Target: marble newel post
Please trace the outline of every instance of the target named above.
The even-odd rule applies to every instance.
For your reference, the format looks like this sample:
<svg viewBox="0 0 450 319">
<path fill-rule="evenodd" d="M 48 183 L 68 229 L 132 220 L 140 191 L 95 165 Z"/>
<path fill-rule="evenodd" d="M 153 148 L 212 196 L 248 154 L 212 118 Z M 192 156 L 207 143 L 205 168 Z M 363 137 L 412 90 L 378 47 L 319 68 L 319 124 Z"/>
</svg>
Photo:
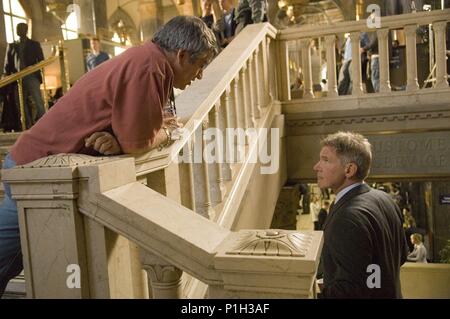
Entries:
<svg viewBox="0 0 450 319">
<path fill-rule="evenodd" d="M 10 184 L 13 197 L 17 202 L 27 293 L 27 298 L 142 298 L 146 296 L 146 287 L 141 267 L 139 263 L 138 248 L 130 241 L 105 227 L 86 215 L 87 212 L 94 216 L 94 208 L 90 207 L 91 187 L 102 191 L 132 182 L 135 178 L 134 160 L 128 158 L 118 160 L 73 154 L 62 154 L 41 159 L 26 165 L 3 171 L 2 176 L 4 181 Z M 109 174 L 120 170 L 123 174 Z M 99 180 L 102 175 L 101 183 L 96 183 L 95 179 Z"/>
<path fill-rule="evenodd" d="M 281 230 L 241 230 L 230 235 L 218 249 L 214 259 L 215 268 L 221 273 L 222 285 L 209 285 L 209 298 L 316 298 L 315 282 L 323 241 L 323 232 L 304 232 Z"/>
</svg>

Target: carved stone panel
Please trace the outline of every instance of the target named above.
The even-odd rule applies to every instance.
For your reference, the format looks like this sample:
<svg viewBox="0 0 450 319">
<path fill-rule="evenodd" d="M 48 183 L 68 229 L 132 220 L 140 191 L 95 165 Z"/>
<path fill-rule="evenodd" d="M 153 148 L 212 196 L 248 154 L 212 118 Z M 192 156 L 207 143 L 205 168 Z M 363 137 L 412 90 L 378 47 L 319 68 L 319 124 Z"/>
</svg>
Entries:
<svg viewBox="0 0 450 319">
<path fill-rule="evenodd" d="M 373 159 L 372 168 L 369 177 L 374 178 L 415 178 L 437 176 L 443 177 L 450 176 L 450 131 L 443 131 L 439 132 L 427 132 L 392 134 L 366 135 L 373 147 Z M 320 140 L 324 135 L 308 135 L 306 136 L 292 136 L 287 139 L 288 159 L 288 173 L 289 179 L 316 181 L 316 176 L 312 168 L 318 160 L 320 149 Z"/>
<path fill-rule="evenodd" d="M 225 253 L 233 255 L 276 256 L 281 257 L 285 256 L 298 257 L 304 257 L 312 241 L 312 235 L 301 233 L 285 232 L 281 230 L 268 230 L 264 231 L 242 231 L 240 239 L 234 248 Z"/>
</svg>

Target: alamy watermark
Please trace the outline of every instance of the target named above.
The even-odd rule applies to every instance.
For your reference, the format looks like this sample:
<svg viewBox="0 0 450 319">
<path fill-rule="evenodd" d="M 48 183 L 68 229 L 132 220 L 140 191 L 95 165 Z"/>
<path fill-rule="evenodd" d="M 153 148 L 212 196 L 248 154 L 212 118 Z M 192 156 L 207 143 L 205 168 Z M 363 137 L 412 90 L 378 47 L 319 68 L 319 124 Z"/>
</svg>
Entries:
<svg viewBox="0 0 450 319">
<path fill-rule="evenodd" d="M 77 264 L 69 264 L 66 269 L 66 272 L 70 274 L 67 278 L 66 280 L 66 284 L 69 289 L 80 289 L 81 287 L 81 270 L 79 265 Z"/>
<path fill-rule="evenodd" d="M 369 28 L 381 28 L 381 9 L 379 5 L 375 4 L 371 4 L 367 6 L 366 12 L 369 12 L 370 14 L 366 21 L 368 29 Z"/>
<path fill-rule="evenodd" d="M 183 128 L 182 133 L 182 139 L 188 141 L 184 146 L 182 152 L 173 156 L 172 160 L 177 164 L 186 163 L 202 164 L 200 163 L 212 164 L 216 163 L 221 164 L 243 163 L 244 162 L 261 164 L 260 169 L 261 174 L 273 174 L 279 171 L 280 162 L 280 128 L 256 128 L 240 129 L 228 128 L 224 130 L 217 128 L 209 128 L 202 130 L 197 130 L 192 134 Z M 194 122 L 194 127 L 197 127 L 198 122 Z"/>
<path fill-rule="evenodd" d="M 381 269 L 379 265 L 375 264 L 369 264 L 365 272 L 370 273 L 366 281 L 366 284 L 369 289 L 377 288 L 381 288 Z"/>
</svg>

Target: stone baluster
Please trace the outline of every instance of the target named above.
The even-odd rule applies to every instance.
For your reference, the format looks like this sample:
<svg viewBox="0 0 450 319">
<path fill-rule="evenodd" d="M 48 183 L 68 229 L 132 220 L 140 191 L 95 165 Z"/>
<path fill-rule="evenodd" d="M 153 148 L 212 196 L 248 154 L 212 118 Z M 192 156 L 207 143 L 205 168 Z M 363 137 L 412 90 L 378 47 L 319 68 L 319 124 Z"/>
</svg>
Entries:
<svg viewBox="0 0 450 319">
<path fill-rule="evenodd" d="M 301 50 L 302 60 L 302 67 L 304 79 L 304 89 L 303 98 L 314 98 L 313 87 L 312 73 L 311 62 L 311 50 L 310 45 L 311 39 L 300 39 L 299 42 Z"/>
<path fill-rule="evenodd" d="M 231 162 L 229 151 L 234 145 L 233 141 L 229 139 L 228 133 L 227 132 L 233 128 L 231 122 L 233 117 L 230 114 L 233 107 L 233 99 L 230 98 L 230 90 L 231 89 L 227 88 L 224 93 L 221 97 L 221 103 L 222 107 L 220 109 L 221 126 L 219 127 L 221 128 L 224 140 L 223 147 L 224 161 L 222 165 L 222 176 L 224 181 L 232 181 L 232 176 L 231 167 L 229 163 Z"/>
<path fill-rule="evenodd" d="M 264 73 L 262 59 L 262 50 L 260 50 L 260 46 L 259 45 L 255 52 L 255 75 L 257 83 L 256 82 L 257 94 L 257 101 L 258 105 L 257 105 L 259 113 L 259 116 L 261 116 L 261 109 L 266 106 L 265 104 L 264 93 L 265 95 L 264 88 Z"/>
<path fill-rule="evenodd" d="M 267 93 L 267 103 L 270 103 L 276 100 L 280 100 L 282 98 L 280 97 L 281 93 L 277 89 L 277 82 L 276 78 L 277 74 L 281 72 L 277 70 L 279 68 L 275 67 L 280 63 L 277 62 L 276 45 L 275 47 L 276 42 L 272 41 L 268 36 L 267 41 L 267 53 L 268 51 L 267 57 L 268 69 L 267 82 L 268 88 Z M 288 96 L 289 101 L 291 97 L 290 92 L 290 85 L 286 88 Z M 284 66 L 283 69 L 284 72 Z M 289 71 L 289 69 L 286 70 Z"/>
<path fill-rule="evenodd" d="M 249 127 L 248 115 L 249 111 L 249 105 L 247 95 L 247 86 L 248 86 L 246 74 L 246 72 L 247 68 L 246 63 L 240 71 L 240 80 L 238 84 L 239 90 L 240 99 L 241 103 L 238 107 L 239 107 L 242 128 L 245 130 Z"/>
<path fill-rule="evenodd" d="M 186 165 L 187 165 L 188 179 L 189 194 L 190 206 L 188 206 L 191 210 L 196 211 L 195 200 L 195 196 L 194 175 L 194 161 L 192 147 L 192 140 L 189 140 L 186 145 L 187 145 L 187 149 L 189 161 Z"/>
<path fill-rule="evenodd" d="M 234 98 L 234 106 L 235 124 L 234 128 L 244 128 L 242 115 L 241 114 L 241 109 L 243 106 L 242 98 L 240 92 L 240 86 L 241 78 L 239 73 L 234 79 L 233 84 L 232 95 Z"/>
<path fill-rule="evenodd" d="M 212 133 L 214 136 L 214 141 L 209 142 L 213 144 L 214 154 L 214 161 L 210 161 L 209 168 L 209 179 L 211 187 L 211 195 L 212 205 L 214 206 L 222 202 L 225 194 L 225 189 L 223 184 L 222 171 L 221 165 L 224 161 L 223 150 L 223 136 L 222 132 L 220 128 L 220 122 L 219 111 L 222 107 L 219 100 L 209 113 L 209 124 L 208 132 L 209 130 L 208 139 Z M 209 155 L 210 151 L 207 152 Z M 209 151 L 211 148 L 209 146 Z"/>
<path fill-rule="evenodd" d="M 389 63 L 388 37 L 389 33 L 389 29 L 381 29 L 377 31 L 378 44 L 379 52 L 379 63 L 380 85 L 380 92 L 383 93 L 391 92 L 390 80 Z"/>
<path fill-rule="evenodd" d="M 406 43 L 406 51 L 407 73 L 407 82 L 406 91 L 415 91 L 419 89 L 418 79 L 417 72 L 417 52 L 416 43 L 417 45 L 416 35 L 417 25 L 405 25 Z"/>
<path fill-rule="evenodd" d="M 446 50 L 450 50 L 450 48 L 446 48 L 446 35 L 447 21 L 441 21 L 433 23 L 434 37 L 435 35 L 436 53 L 435 52 L 436 60 L 436 82 L 434 88 L 439 89 L 448 88 L 448 80 L 447 82 L 448 77 L 447 73 Z"/>
<path fill-rule="evenodd" d="M 278 76 L 278 88 L 279 98 L 283 101 L 287 101 L 291 99 L 290 85 L 289 72 L 289 65 L 288 48 L 287 41 L 280 40 L 276 42 L 278 45 L 278 62 L 276 63 L 276 67 L 279 71 Z M 273 65 L 274 61 L 269 61 L 269 75 L 268 73 L 269 78 L 273 77 L 276 73 L 271 71 L 275 71 L 275 65 Z M 268 45 L 272 45 L 269 37 L 268 39 Z"/>
<path fill-rule="evenodd" d="M 169 264 L 159 257 L 152 254 L 141 248 L 140 252 L 141 258 L 142 268 L 146 271 L 148 280 L 149 291 L 151 291 L 152 299 L 179 299 L 183 298 L 181 281 L 182 271 L 173 265 Z"/>
<path fill-rule="evenodd" d="M 203 155 L 206 148 L 206 143 L 204 134 L 208 126 L 207 120 L 204 120 L 201 126 L 197 129 L 195 133 L 194 166 L 194 177 L 195 185 L 199 187 L 196 190 L 195 195 L 196 201 L 195 199 L 196 212 L 206 218 L 213 220 L 215 216 L 214 212 L 212 208 L 210 188 L 209 181 L 209 175 L 208 164 L 205 160 Z M 197 149 L 200 148 L 200 151 Z"/>
<path fill-rule="evenodd" d="M 253 128 L 256 126 L 255 113 L 255 106 L 254 91 L 253 75 L 252 66 L 253 56 L 250 56 L 246 64 L 247 67 L 245 71 L 246 74 L 245 93 L 247 103 L 247 116 L 248 120 L 247 121 L 248 127 Z"/>
<path fill-rule="evenodd" d="M 258 78 L 259 76 L 257 68 L 258 56 L 256 52 L 257 51 L 255 51 L 252 56 L 251 60 L 250 61 L 250 81 L 249 79 L 252 95 L 253 106 L 254 116 L 254 120 L 257 119 L 261 118 L 260 95 L 259 80 Z"/>
<path fill-rule="evenodd" d="M 352 60 L 350 66 L 351 70 L 352 88 L 352 96 L 358 96 L 362 95 L 364 91 L 363 88 L 361 72 L 361 65 L 360 42 L 360 32 L 351 32 L 350 35 L 352 51 Z"/>
<path fill-rule="evenodd" d="M 338 95 L 337 89 L 336 70 L 336 58 L 335 49 L 336 41 L 336 37 L 333 33 L 333 35 L 329 35 L 325 37 L 326 48 L 327 70 L 328 92 L 328 97 L 337 97 Z"/>
<path fill-rule="evenodd" d="M 261 46 L 260 51 L 259 63 L 261 66 L 262 80 L 261 78 L 262 84 L 262 105 L 263 107 L 267 107 L 270 98 L 269 93 L 270 93 L 269 84 L 269 62 L 268 41 L 270 41 L 270 38 L 264 38 L 261 43 L 260 46 Z"/>
</svg>

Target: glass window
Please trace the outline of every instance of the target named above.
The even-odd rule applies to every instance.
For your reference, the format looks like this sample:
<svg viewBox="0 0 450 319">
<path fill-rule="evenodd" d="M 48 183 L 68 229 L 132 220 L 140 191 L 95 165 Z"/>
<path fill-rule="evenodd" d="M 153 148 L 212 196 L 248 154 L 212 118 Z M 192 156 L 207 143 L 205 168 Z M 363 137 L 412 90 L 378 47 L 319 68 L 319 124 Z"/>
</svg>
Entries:
<svg viewBox="0 0 450 319">
<path fill-rule="evenodd" d="M 3 0 L 3 9 L 5 13 L 11 13 L 10 8 L 10 1 L 8 0 Z"/>
<path fill-rule="evenodd" d="M 66 20 L 66 23 L 61 26 L 63 32 L 63 36 L 65 40 L 69 40 L 78 38 L 78 28 L 79 28 L 78 24 L 78 20 L 76 14 L 76 12 L 71 12 L 73 13 L 70 13 Z"/>
<path fill-rule="evenodd" d="M 17 16 L 26 17 L 25 11 L 21 5 L 18 0 L 12 0 L 10 1 L 11 9 L 11 13 L 13 13 Z"/>
<path fill-rule="evenodd" d="M 18 40 L 18 37 L 16 33 L 16 28 L 17 24 L 22 23 L 28 23 L 28 19 L 23 8 L 18 0 L 3 0 L 3 10 L 5 25 L 6 37 L 7 43 L 11 43 Z M 28 33 L 28 37 L 31 37 L 31 28 L 29 28 Z"/>
</svg>

